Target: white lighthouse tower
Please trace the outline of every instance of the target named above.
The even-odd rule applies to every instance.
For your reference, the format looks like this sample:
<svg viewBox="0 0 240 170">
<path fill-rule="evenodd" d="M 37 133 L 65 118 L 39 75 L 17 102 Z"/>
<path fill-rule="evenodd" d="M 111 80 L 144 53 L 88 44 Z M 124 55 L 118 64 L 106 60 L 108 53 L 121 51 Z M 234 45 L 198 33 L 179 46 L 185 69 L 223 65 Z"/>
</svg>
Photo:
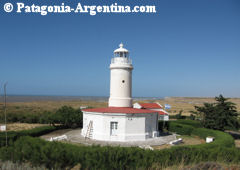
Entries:
<svg viewBox="0 0 240 170">
<path fill-rule="evenodd" d="M 83 109 L 83 128 L 81 134 L 86 139 L 90 139 L 106 141 L 143 141 L 149 138 L 153 138 L 158 136 L 158 111 L 153 110 L 133 108 L 132 99 L 132 72 L 133 68 L 132 63 L 129 57 L 129 53 L 127 49 L 123 48 L 123 44 L 121 43 L 118 49 L 114 50 L 114 56 L 111 61 L 110 68 L 110 88 L 109 107 L 99 108 Z"/>
<path fill-rule="evenodd" d="M 132 72 L 133 68 L 131 59 L 129 57 L 129 52 L 127 49 L 123 48 L 123 44 L 122 43 L 118 46 L 120 47 L 114 51 L 114 58 L 112 58 L 110 66 L 111 73 L 110 74 L 110 92 L 109 103 L 109 107 L 132 107 Z"/>
</svg>

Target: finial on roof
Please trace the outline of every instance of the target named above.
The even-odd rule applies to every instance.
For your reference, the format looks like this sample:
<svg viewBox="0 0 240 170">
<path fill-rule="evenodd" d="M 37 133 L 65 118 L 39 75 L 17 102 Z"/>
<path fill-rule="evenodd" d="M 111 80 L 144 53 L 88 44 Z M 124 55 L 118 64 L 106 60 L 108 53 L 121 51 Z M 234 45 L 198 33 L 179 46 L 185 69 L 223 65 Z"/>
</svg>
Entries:
<svg viewBox="0 0 240 170">
<path fill-rule="evenodd" d="M 115 53 L 124 52 L 128 53 L 128 50 L 124 48 L 123 47 L 123 43 L 120 43 L 119 46 L 120 47 L 113 52 Z"/>
<path fill-rule="evenodd" d="M 123 48 L 123 43 L 121 42 L 119 46 L 121 48 Z"/>
</svg>

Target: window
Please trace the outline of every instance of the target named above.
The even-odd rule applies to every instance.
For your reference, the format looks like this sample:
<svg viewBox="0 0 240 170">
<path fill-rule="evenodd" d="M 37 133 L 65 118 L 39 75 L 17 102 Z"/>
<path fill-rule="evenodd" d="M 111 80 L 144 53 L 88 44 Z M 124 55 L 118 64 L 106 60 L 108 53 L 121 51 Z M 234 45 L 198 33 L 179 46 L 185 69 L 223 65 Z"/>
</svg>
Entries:
<svg viewBox="0 0 240 170">
<path fill-rule="evenodd" d="M 110 122 L 110 134 L 113 135 L 117 135 L 118 123 L 119 122 Z"/>
<path fill-rule="evenodd" d="M 123 54 L 125 53 L 121 52 L 120 53 L 120 57 L 124 57 Z"/>
</svg>

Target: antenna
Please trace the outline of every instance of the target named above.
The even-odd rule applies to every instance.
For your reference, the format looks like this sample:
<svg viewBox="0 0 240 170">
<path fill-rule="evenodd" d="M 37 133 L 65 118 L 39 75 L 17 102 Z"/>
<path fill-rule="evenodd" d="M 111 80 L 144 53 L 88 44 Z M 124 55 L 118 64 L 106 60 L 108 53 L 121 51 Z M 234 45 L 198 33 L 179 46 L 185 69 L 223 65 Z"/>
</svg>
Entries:
<svg viewBox="0 0 240 170">
<path fill-rule="evenodd" d="M 6 91 L 7 81 L 4 85 L 4 109 L 5 121 L 6 131 L 5 129 L 6 139 L 6 148 L 7 146 L 7 125 L 6 112 Z"/>
</svg>

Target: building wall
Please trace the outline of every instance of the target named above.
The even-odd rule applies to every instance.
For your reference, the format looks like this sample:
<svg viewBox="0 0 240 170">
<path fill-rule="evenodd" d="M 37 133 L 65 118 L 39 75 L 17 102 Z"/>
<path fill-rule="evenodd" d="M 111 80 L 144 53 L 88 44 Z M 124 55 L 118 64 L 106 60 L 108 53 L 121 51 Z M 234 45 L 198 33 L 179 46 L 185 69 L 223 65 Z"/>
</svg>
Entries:
<svg viewBox="0 0 240 170">
<path fill-rule="evenodd" d="M 158 115 L 158 120 L 169 121 L 169 115 Z M 162 109 L 149 109 L 152 110 L 157 111 L 161 111 L 166 112 Z"/>
<path fill-rule="evenodd" d="M 158 114 L 148 114 L 146 118 L 146 129 L 147 127 L 146 131 L 148 134 L 147 133 L 147 138 L 157 137 L 158 135 Z"/>
<path fill-rule="evenodd" d="M 158 115 L 158 120 L 170 121 L 169 120 L 169 115 Z M 140 109 L 143 107 L 138 103 L 134 103 L 133 106 L 133 108 L 137 108 Z M 164 113 L 164 110 L 162 109 L 148 109 L 150 110 L 159 111 L 163 111 Z M 159 102 L 158 104 L 160 105 Z"/>
<path fill-rule="evenodd" d="M 92 119 L 93 123 L 93 129 L 92 138 L 97 140 L 114 141 L 128 141 L 145 140 L 148 138 L 152 138 L 154 133 L 155 135 L 157 132 L 157 114 L 127 114 L 105 113 L 101 113 L 83 112 L 83 124 L 82 135 L 85 136 L 86 134 L 89 123 Z M 117 135 L 111 135 L 110 122 L 118 122 L 118 124 Z"/>
<path fill-rule="evenodd" d="M 130 114 L 126 115 L 126 129 L 125 140 L 129 141 L 140 140 L 144 140 L 146 139 L 146 135 L 145 126 L 146 126 L 145 122 L 146 118 L 144 114 Z"/>
<path fill-rule="evenodd" d="M 110 83 L 110 90 L 109 107 L 132 107 L 132 67 L 130 64 L 125 66 L 124 67 L 119 64 L 111 64 Z"/>
</svg>

